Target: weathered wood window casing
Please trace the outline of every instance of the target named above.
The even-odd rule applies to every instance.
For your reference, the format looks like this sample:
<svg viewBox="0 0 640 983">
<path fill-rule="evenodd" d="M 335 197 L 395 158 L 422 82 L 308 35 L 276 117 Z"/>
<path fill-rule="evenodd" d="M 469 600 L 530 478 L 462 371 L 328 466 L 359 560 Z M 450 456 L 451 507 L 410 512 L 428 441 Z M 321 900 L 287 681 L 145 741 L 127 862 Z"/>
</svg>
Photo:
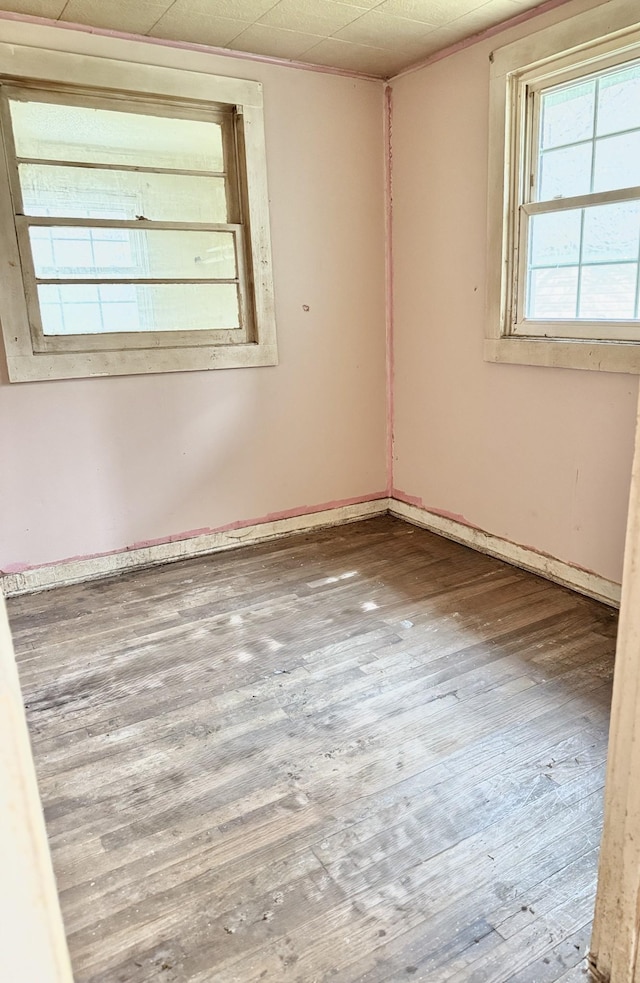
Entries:
<svg viewBox="0 0 640 983">
<path fill-rule="evenodd" d="M 491 67 L 488 254 L 488 313 L 485 354 L 488 360 L 634 372 L 640 372 L 640 29 L 637 6 L 624 0 L 613 0 L 606 12 L 597 8 L 494 52 Z"/>
<path fill-rule="evenodd" d="M 169 69 L 40 51 L 41 77 L 0 77 L 0 107 L 3 143 L 0 164 L 0 259 L 4 291 L 2 324 L 10 381 L 276 364 L 277 359 L 271 266 L 261 84 Z M 101 85 L 81 85 L 99 60 Z M 31 49 L 20 49 L 25 63 L 35 54 Z M 0 44 L 0 71 L 7 53 Z"/>
</svg>

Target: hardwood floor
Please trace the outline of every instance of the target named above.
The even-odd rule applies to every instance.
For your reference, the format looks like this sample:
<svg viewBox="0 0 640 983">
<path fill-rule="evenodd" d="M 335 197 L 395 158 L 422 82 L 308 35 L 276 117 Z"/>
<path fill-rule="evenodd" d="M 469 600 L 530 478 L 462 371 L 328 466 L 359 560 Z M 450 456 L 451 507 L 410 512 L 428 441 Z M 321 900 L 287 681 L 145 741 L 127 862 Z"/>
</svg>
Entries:
<svg viewBox="0 0 640 983">
<path fill-rule="evenodd" d="M 12 600 L 9 605 L 23 688 L 76 983 L 386 983 L 411 980 L 432 983 L 569 983 L 582 980 L 594 896 L 616 622 L 613 610 L 388 516 L 236 551 Z"/>
</svg>

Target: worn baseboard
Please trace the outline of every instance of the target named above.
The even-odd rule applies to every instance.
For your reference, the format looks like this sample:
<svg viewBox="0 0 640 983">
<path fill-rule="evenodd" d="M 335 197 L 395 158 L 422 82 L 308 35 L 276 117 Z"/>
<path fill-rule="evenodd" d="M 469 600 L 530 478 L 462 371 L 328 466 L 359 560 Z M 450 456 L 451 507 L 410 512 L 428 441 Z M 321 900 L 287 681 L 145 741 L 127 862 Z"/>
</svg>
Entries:
<svg viewBox="0 0 640 983">
<path fill-rule="evenodd" d="M 212 532 L 168 542 L 130 549 L 99 556 L 68 560 L 15 573 L 5 573 L 0 578 L 0 587 L 6 597 L 30 593 L 70 584 L 108 577 L 128 570 L 144 568 L 254 544 L 288 535 L 351 522 L 388 513 L 389 498 L 381 497 L 376 499 L 245 525 L 238 528 Z"/>
<path fill-rule="evenodd" d="M 392 497 L 388 508 L 392 515 L 445 537 L 529 571 L 614 607 L 619 607 L 621 586 L 603 577 L 529 548 L 511 542 L 467 524 Z"/>
<path fill-rule="evenodd" d="M 388 513 L 416 525 L 534 573 L 615 607 L 620 604 L 620 585 L 595 574 L 456 520 L 394 498 L 379 497 L 375 499 L 246 525 L 238 528 L 219 531 L 99 556 L 68 560 L 15 573 L 5 573 L 0 578 L 0 586 L 5 596 L 14 596 L 115 575 L 124 571 L 143 568 L 254 544 L 292 534 L 337 525 Z"/>
</svg>

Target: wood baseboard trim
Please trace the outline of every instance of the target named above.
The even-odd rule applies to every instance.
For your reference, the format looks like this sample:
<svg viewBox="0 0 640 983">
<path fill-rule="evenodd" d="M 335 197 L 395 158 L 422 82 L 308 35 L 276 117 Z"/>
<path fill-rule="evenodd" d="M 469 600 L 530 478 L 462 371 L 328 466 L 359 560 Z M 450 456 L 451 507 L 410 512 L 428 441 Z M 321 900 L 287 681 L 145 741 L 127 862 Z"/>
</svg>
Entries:
<svg viewBox="0 0 640 983">
<path fill-rule="evenodd" d="M 124 550 L 100 556 L 68 560 L 15 573 L 5 573 L 0 576 L 0 588 L 6 597 L 36 592 L 60 586 L 109 577 L 128 570 L 139 569 L 255 544 L 292 534 L 351 522 L 388 513 L 390 499 L 381 497 L 373 500 L 353 503 L 307 513 L 296 514 L 270 521 L 262 521 L 236 528 L 212 532 L 173 541 Z"/>
<path fill-rule="evenodd" d="M 500 559 L 614 607 L 620 607 L 621 585 L 595 574 L 524 546 L 516 544 L 485 531 L 392 497 L 389 501 L 389 512 L 397 517 L 479 551 Z"/>
<path fill-rule="evenodd" d="M 514 543 L 456 520 L 394 498 L 381 497 L 370 501 L 364 501 L 248 525 L 99 556 L 68 560 L 19 572 L 0 575 L 0 588 L 6 597 L 36 592 L 70 584 L 113 576 L 124 571 L 143 568 L 228 550 L 315 529 L 348 523 L 387 513 L 484 553 L 488 554 L 615 607 L 620 604 L 620 585 L 570 564 Z"/>
</svg>

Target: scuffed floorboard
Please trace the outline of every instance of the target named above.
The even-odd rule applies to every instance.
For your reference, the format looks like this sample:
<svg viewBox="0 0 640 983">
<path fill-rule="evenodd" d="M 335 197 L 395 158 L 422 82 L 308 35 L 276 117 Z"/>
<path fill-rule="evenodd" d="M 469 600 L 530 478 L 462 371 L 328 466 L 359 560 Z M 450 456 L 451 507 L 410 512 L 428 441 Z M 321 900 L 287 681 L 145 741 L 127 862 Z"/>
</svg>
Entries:
<svg viewBox="0 0 640 983">
<path fill-rule="evenodd" d="M 572 983 L 582 980 L 594 898 L 616 622 L 612 609 L 398 520 L 386 517 L 10 601 L 9 606 L 45 813 L 77 983 L 398 983 Z"/>
</svg>

